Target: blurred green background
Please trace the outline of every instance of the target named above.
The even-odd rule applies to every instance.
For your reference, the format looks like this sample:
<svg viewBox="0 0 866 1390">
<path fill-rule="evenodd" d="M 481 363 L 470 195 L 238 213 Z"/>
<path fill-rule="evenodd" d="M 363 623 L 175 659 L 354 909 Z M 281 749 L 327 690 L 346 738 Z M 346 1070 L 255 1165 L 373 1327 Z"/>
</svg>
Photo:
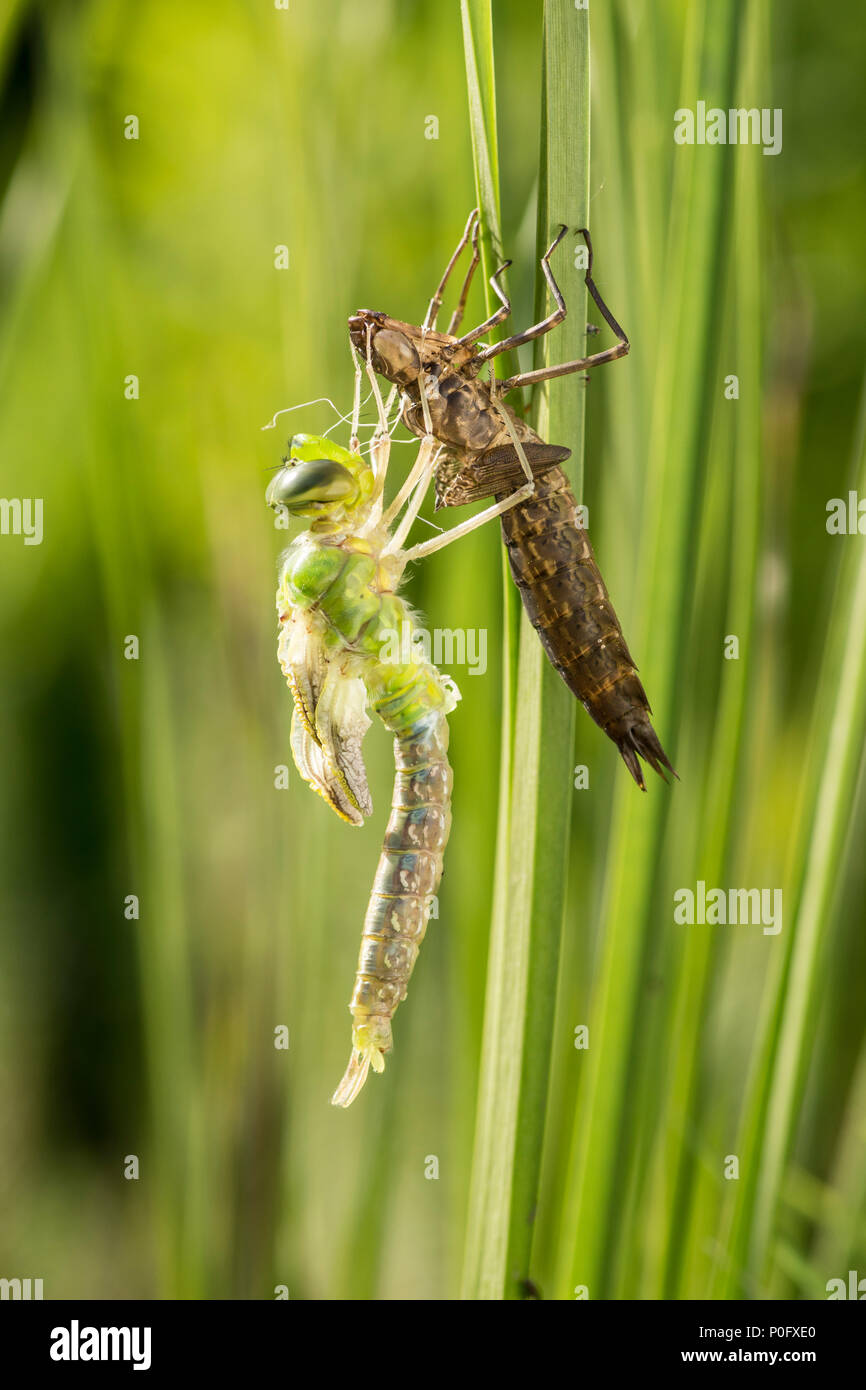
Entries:
<svg viewBox="0 0 866 1390">
<path fill-rule="evenodd" d="M 1 777 L 0 782 L 0 1276 L 43 1277 L 46 1297 L 270 1298 L 284 1284 L 293 1298 L 445 1298 L 459 1288 L 478 1080 L 498 793 L 502 607 L 498 532 L 478 534 L 420 565 L 407 591 L 433 627 L 488 629 L 488 673 L 453 670 L 464 698 L 451 719 L 455 820 L 442 889 L 387 1068 L 347 1114 L 327 1104 L 349 1054 L 349 998 L 363 915 L 390 797 L 390 740 L 374 728 L 367 753 L 376 812 L 362 832 L 349 832 L 295 776 L 278 791 L 274 769 L 289 762 L 290 699 L 277 666 L 273 594 L 280 541 L 262 497 L 288 433 L 330 427 L 328 407 L 313 406 L 260 431 L 276 410 L 325 395 L 351 408 L 346 316 L 362 305 L 418 321 L 474 200 L 459 7 L 391 0 L 293 0 L 287 13 L 265 0 L 7 1 L 0 9 L 0 452 L 3 496 L 44 498 L 44 543 L 0 536 Z M 688 612 L 655 611 L 634 649 L 644 671 L 655 631 L 686 633 L 672 709 L 650 692 L 658 731 L 683 781 L 648 788 L 666 818 L 644 981 L 644 1025 L 631 1062 L 634 1115 L 604 1296 L 716 1295 L 731 1219 L 720 1157 L 736 1148 L 785 939 L 731 927 L 693 993 L 670 892 L 703 876 L 703 846 L 723 844 L 724 884 L 783 888 L 793 904 L 806 851 L 825 830 L 813 760 L 841 692 L 819 685 L 826 638 L 852 590 L 859 539 L 827 536 L 824 504 L 849 490 L 864 360 L 866 37 L 857 0 L 822 11 L 806 0 L 744 4 L 731 13 L 754 37 L 733 61 L 754 64 L 748 105 L 784 108 L 784 152 L 732 151 L 724 274 L 714 289 L 714 362 L 693 506 L 695 583 Z M 666 315 L 666 253 L 677 194 L 674 162 L 710 154 L 673 145 L 673 112 L 689 89 L 688 46 L 698 7 L 683 0 L 616 0 L 593 20 L 592 224 L 598 285 L 633 341 L 630 358 L 597 375 L 589 391 L 585 492 L 597 554 L 629 641 L 642 587 L 639 542 L 655 363 L 692 350 L 688 324 Z M 866 1098 L 862 712 L 856 704 L 836 752 L 850 772 L 831 898 L 820 915 L 809 979 L 808 1049 L 765 1272 L 740 1292 L 821 1298 L 826 1279 L 866 1263 Z M 574 761 L 590 766 L 591 792 L 575 792 L 572 856 L 536 1256 L 541 1292 L 563 1297 L 562 1214 L 579 1058 L 571 1039 L 592 1006 L 613 878 L 629 864 L 619 800 L 638 796 L 604 735 L 580 712 Z M 532 316 L 542 5 L 494 3 L 504 237 L 518 326 Z M 707 770 L 728 679 L 720 650 L 742 564 L 752 631 L 743 668 L 745 719 L 727 775 L 724 827 L 711 825 L 719 790 Z M 694 1169 L 678 1196 L 683 1245 L 672 1277 L 654 1204 L 683 1153 Z M 700 1028 L 700 1072 L 686 1114 L 658 1103 L 680 1045 L 690 1049 Z M 753 442 L 724 423 L 720 381 L 737 370 L 752 386 Z M 759 319 L 737 318 L 738 228 L 745 207 L 755 241 L 741 248 L 759 282 Z M 744 523 L 755 530 L 749 558 L 736 552 Z M 139 637 L 140 659 L 123 659 L 127 635 Z M 140 1157 L 140 1179 L 123 1178 L 129 1154 Z M 273 1047 L 279 1024 L 290 1028 L 289 1051 Z M 123 915 L 128 894 L 140 898 L 138 921 Z M 754 360 L 735 353 L 752 336 Z"/>
</svg>

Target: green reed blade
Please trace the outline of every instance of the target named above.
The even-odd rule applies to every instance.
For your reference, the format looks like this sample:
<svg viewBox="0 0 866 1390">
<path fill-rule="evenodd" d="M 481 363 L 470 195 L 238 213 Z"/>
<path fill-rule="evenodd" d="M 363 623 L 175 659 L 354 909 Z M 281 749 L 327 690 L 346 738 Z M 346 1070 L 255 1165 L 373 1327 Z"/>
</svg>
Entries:
<svg viewBox="0 0 866 1390">
<path fill-rule="evenodd" d="M 573 700 L 544 657 L 534 631 L 524 617 L 521 624 L 507 854 L 500 840 L 487 992 L 483 1056 L 463 1290 L 467 1298 L 521 1297 L 529 1275 L 533 1212 L 537 1202 L 548 1085 L 550 1045 L 567 868 L 571 786 L 569 774 L 573 742 Z M 555 224 L 585 225 L 589 158 L 589 17 L 563 0 L 549 0 L 545 7 L 544 74 L 538 253 L 547 248 Z M 540 424 L 572 448 L 574 468 L 579 474 L 583 437 L 583 392 L 569 382 L 558 383 L 538 412 Z M 568 247 L 557 267 L 572 313 L 551 350 L 559 361 L 583 351 L 585 314 L 582 278 L 567 261 Z M 495 148 L 495 138 L 479 119 L 481 104 L 477 95 L 469 97 L 474 145 Z M 489 6 L 463 7 L 475 10 L 475 37 L 483 29 L 489 44 Z M 467 64 L 471 93 L 478 52 L 476 43 Z M 476 154 L 476 168 L 485 169 L 485 159 Z M 502 789 L 508 786 L 508 772 L 503 768 Z M 485 71 L 493 72 L 490 49 Z M 507 831 L 503 812 L 499 832 Z"/>
</svg>

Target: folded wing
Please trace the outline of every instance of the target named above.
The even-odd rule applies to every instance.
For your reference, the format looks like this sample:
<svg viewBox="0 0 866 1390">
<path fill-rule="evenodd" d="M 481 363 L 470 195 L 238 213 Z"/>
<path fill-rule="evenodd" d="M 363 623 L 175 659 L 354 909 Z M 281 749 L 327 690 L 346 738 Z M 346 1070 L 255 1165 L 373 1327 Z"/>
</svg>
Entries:
<svg viewBox="0 0 866 1390">
<path fill-rule="evenodd" d="M 353 825 L 361 825 L 372 808 L 362 751 L 362 739 L 371 722 L 366 712 L 366 693 L 362 680 L 346 668 L 346 657 L 331 658 L 326 651 L 322 635 L 309 614 L 293 614 L 284 620 L 279 646 L 280 663 L 293 695 L 295 707 L 292 721 L 291 748 L 299 773 L 342 819 Z"/>
</svg>

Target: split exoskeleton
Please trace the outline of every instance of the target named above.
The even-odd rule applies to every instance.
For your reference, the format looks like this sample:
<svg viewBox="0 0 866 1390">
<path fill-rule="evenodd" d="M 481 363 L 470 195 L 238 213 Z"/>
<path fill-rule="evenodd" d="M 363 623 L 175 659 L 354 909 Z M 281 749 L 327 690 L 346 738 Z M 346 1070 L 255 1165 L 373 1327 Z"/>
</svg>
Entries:
<svg viewBox="0 0 866 1390">
<path fill-rule="evenodd" d="M 482 368 L 496 356 L 546 334 L 564 319 L 567 308 L 548 262 L 568 229 L 562 226 L 540 261 L 556 309 L 526 331 L 484 346 L 478 342 L 508 317 L 512 307 L 498 281 L 509 261 L 489 279 L 501 305 L 483 324 L 457 337 L 478 257 L 478 214 L 474 210 L 420 325 L 409 324 L 377 311 L 362 310 L 348 320 L 355 348 L 369 350 L 373 368 L 401 391 L 402 419 L 415 435 L 440 447 L 436 476 L 437 507 L 454 506 L 492 495 L 503 506 L 502 529 L 513 577 L 529 617 L 552 664 L 595 721 L 616 744 L 637 785 L 645 790 L 639 756 L 661 775 L 673 769 L 651 724 L 649 704 L 598 566 L 562 464 L 571 450 L 546 443 L 503 399 L 516 388 L 583 371 L 626 355 L 629 341 L 600 296 L 592 278 L 592 249 L 588 229 L 579 229 L 587 244 L 586 288 L 617 339 L 616 345 L 574 361 L 521 373 L 500 381 L 481 378 Z M 471 260 L 447 334 L 435 330 L 445 287 L 463 249 L 471 243 Z"/>
</svg>

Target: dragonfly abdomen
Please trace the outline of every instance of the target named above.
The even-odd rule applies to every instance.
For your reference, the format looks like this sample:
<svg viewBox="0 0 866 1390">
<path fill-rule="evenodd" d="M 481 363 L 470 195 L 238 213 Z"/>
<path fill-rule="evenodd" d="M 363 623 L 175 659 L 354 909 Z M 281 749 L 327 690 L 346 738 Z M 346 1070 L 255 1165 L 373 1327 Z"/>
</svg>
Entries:
<svg viewBox="0 0 866 1390">
<path fill-rule="evenodd" d="M 616 744 L 638 786 L 645 787 L 638 756 L 642 757 L 662 776 L 664 768 L 674 772 L 651 724 L 648 701 L 596 562 L 587 532 L 579 523 L 575 499 L 564 471 L 556 466 L 536 477 L 536 495 L 502 514 L 502 527 L 512 574 L 529 617 L 552 664 L 595 721 Z"/>
<path fill-rule="evenodd" d="M 392 667 L 384 678 L 380 669 L 369 682 L 373 707 L 396 734 L 394 742 L 396 772 L 390 816 L 365 919 L 355 984 L 350 1007 L 353 1018 L 353 1050 L 347 1070 L 332 1100 L 336 1105 L 348 1106 L 364 1083 L 369 1066 L 381 1071 L 391 1043 L 391 1018 L 404 997 L 441 879 L 444 853 L 450 830 L 452 773 L 447 757 L 449 692 L 440 685 L 436 669 L 413 663 Z M 414 717 L 406 716 L 421 704 L 426 707 Z M 403 686 L 402 699 L 391 693 Z"/>
<path fill-rule="evenodd" d="M 423 740 L 411 737 L 395 740 L 396 775 L 390 816 L 366 917 L 352 1006 L 353 1013 L 389 1019 L 404 997 L 441 877 L 444 851 L 450 830 L 451 772 L 445 752 L 447 726 L 443 717 L 428 722 L 428 732 Z"/>
</svg>

